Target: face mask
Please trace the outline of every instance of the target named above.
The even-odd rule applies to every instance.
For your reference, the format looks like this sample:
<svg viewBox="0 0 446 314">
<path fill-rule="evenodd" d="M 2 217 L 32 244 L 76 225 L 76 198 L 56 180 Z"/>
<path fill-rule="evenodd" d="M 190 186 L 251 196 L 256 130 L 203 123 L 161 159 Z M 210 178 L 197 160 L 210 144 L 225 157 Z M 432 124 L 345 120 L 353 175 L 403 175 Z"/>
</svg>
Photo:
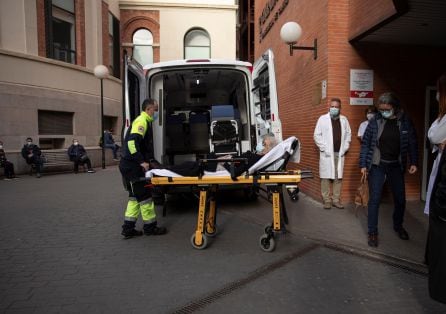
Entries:
<svg viewBox="0 0 446 314">
<path fill-rule="evenodd" d="M 0 145 L 0 149 L 3 149 L 3 145 Z"/>
<path fill-rule="evenodd" d="M 440 94 L 438 91 L 436 94 L 436 99 L 438 103 L 440 100 Z"/>
<path fill-rule="evenodd" d="M 72 143 L 76 146 L 80 143 L 77 142 Z"/>
<path fill-rule="evenodd" d="M 154 121 L 158 119 L 159 115 L 159 114 L 156 110 L 156 113 L 155 111 L 152 117 Z"/>
<path fill-rule="evenodd" d="M 32 145 L 32 142 L 29 142 L 28 140 L 27 144 L 28 146 Z"/>
<path fill-rule="evenodd" d="M 393 116 L 393 109 L 389 110 L 381 111 L 381 113 L 383 117 L 383 118 L 388 119 Z"/>
<path fill-rule="evenodd" d="M 262 142 L 259 142 L 256 147 L 256 151 L 257 153 L 261 153 L 264 149 L 264 146 Z"/>
<path fill-rule="evenodd" d="M 369 121 L 374 118 L 375 114 L 373 113 L 368 113 L 367 116 L 367 120 L 369 120 Z"/>
<path fill-rule="evenodd" d="M 329 113 L 330 111 L 330 116 L 333 117 L 337 117 L 339 115 L 340 111 L 340 110 L 341 109 L 337 108 L 332 107 L 331 109 L 330 107 Z"/>
</svg>

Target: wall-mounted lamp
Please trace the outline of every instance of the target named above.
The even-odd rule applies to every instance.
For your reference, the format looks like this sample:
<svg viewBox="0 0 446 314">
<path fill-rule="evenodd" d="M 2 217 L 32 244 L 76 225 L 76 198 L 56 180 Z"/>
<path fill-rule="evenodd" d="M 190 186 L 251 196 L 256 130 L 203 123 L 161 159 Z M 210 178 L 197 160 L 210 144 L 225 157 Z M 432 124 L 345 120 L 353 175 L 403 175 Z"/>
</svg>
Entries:
<svg viewBox="0 0 446 314">
<path fill-rule="evenodd" d="M 298 41 L 302 34 L 302 28 L 298 23 L 294 22 L 287 22 L 281 27 L 280 34 L 281 38 L 285 43 L 289 45 L 290 49 L 290 55 L 293 55 L 293 50 L 313 50 L 314 54 L 314 60 L 318 59 L 317 58 L 317 39 L 314 39 L 314 47 L 296 46 L 294 44 Z"/>
</svg>

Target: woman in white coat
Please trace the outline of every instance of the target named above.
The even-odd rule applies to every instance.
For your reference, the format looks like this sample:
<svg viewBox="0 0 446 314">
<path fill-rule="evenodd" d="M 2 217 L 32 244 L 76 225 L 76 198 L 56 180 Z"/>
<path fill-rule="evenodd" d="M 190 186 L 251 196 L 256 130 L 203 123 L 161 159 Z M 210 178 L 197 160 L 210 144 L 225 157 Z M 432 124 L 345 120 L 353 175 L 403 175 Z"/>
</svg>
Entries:
<svg viewBox="0 0 446 314">
<path fill-rule="evenodd" d="M 329 105 L 329 112 L 323 115 L 319 118 L 314 131 L 314 140 L 320 151 L 319 170 L 321 181 L 321 192 L 325 209 L 330 209 L 332 205 L 338 208 L 344 208 L 340 200 L 345 154 L 349 148 L 351 140 L 351 129 L 348 121 L 346 117 L 340 114 L 341 106 L 341 101 L 337 98 L 331 98 Z M 330 196 L 330 182 L 333 182 L 333 189 L 332 196 Z"/>
</svg>

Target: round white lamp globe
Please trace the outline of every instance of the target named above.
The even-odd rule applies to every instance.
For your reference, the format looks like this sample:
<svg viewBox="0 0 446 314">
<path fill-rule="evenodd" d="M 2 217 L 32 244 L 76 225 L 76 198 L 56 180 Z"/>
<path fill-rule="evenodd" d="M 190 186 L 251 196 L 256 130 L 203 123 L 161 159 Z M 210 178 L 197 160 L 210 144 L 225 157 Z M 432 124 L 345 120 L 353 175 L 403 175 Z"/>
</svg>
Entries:
<svg viewBox="0 0 446 314">
<path fill-rule="evenodd" d="M 97 78 L 102 79 L 106 78 L 109 75 L 109 71 L 107 67 L 103 65 L 97 65 L 94 69 L 94 74 Z"/>
<path fill-rule="evenodd" d="M 282 27 L 280 31 L 280 36 L 283 41 L 288 44 L 293 44 L 297 42 L 301 36 L 302 34 L 302 29 L 300 25 L 298 23 L 294 22 L 286 22 Z"/>
</svg>

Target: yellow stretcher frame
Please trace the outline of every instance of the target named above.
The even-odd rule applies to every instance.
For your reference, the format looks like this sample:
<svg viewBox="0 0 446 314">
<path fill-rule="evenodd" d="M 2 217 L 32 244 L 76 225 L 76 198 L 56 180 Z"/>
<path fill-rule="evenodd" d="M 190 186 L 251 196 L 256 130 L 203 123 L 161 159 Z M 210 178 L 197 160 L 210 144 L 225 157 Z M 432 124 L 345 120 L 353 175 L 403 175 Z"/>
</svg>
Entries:
<svg viewBox="0 0 446 314">
<path fill-rule="evenodd" d="M 287 183 L 287 189 L 293 200 L 297 200 L 298 185 L 303 178 L 312 178 L 311 172 L 298 170 L 291 170 L 287 171 L 269 173 L 265 172 L 255 175 L 244 175 L 240 176 L 235 180 L 228 176 L 175 177 L 152 177 L 149 182 L 155 186 L 180 185 L 194 185 L 198 187 L 199 191 L 199 201 L 196 230 L 191 237 L 191 243 L 194 248 L 199 249 L 203 249 L 207 247 L 208 243 L 207 237 L 213 237 L 217 234 L 216 219 L 216 200 L 215 196 L 219 185 L 231 185 L 235 184 L 258 185 L 263 184 L 267 186 L 267 192 L 271 196 L 273 223 L 265 227 L 265 234 L 261 236 L 259 244 L 262 250 L 269 252 L 273 251 L 275 247 L 274 233 L 282 233 L 286 232 L 285 225 L 282 220 L 286 223 L 288 219 L 286 215 L 285 205 L 283 199 L 283 185 Z"/>
</svg>

